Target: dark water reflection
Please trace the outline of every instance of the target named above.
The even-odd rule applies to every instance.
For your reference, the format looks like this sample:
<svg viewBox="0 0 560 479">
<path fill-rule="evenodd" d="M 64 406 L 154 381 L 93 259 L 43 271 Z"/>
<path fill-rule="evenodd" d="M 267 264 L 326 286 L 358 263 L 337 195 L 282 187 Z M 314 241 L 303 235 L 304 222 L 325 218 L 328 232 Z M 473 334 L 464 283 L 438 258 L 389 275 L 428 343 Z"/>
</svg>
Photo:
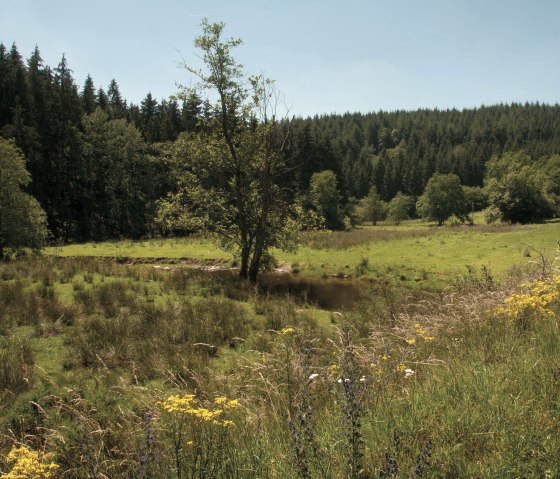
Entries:
<svg viewBox="0 0 560 479">
<path fill-rule="evenodd" d="M 281 296 L 289 295 L 299 301 L 303 301 L 327 310 L 352 309 L 364 298 L 363 289 L 356 280 L 335 278 L 320 279 L 316 278 L 301 278 L 290 273 L 278 272 L 267 272 L 259 275 L 257 283 L 259 289 L 262 293 Z M 218 270 L 207 272 L 226 280 L 236 280 L 238 272 L 234 270 Z"/>
<path fill-rule="evenodd" d="M 286 293 L 324 309 L 332 310 L 343 309 L 351 309 L 356 306 L 359 301 L 363 299 L 360 288 L 355 281 L 348 279 L 339 279 L 335 278 L 323 279 L 319 279 L 299 278 L 287 273 L 267 273 L 262 275 L 258 282 L 260 288 L 265 292 L 273 294 L 279 294 Z"/>
</svg>

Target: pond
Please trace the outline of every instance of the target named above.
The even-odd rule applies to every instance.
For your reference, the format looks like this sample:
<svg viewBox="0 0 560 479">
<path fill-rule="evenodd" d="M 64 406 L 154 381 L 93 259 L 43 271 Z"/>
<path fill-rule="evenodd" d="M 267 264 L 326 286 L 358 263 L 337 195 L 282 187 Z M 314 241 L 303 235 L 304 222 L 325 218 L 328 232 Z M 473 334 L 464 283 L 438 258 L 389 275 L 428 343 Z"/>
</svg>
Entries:
<svg viewBox="0 0 560 479">
<path fill-rule="evenodd" d="M 273 295 L 289 295 L 298 301 L 303 301 L 327 310 L 352 309 L 365 298 L 363 289 L 358 281 L 348 278 L 305 278 L 286 272 L 264 272 L 259 275 L 257 285 L 261 293 Z M 238 271 L 234 269 L 206 269 L 207 273 L 225 280 L 237 280 Z"/>
</svg>

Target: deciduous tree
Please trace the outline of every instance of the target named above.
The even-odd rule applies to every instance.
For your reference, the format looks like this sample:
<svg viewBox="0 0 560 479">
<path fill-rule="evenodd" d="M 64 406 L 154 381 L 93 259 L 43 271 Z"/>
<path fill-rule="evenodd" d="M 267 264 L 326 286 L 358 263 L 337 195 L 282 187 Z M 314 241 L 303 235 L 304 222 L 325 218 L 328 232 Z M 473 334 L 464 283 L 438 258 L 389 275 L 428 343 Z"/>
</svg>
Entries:
<svg viewBox="0 0 560 479">
<path fill-rule="evenodd" d="M 36 199 L 21 190 L 30 183 L 30 176 L 25 166 L 25 160 L 20 149 L 15 146 L 14 142 L 0 138 L 0 259 L 4 258 L 8 251 L 14 252 L 24 248 L 39 249 L 45 244 L 47 237 L 46 216 Z"/>
<path fill-rule="evenodd" d="M 287 136 L 280 137 L 276 114 L 277 98 L 273 91 L 271 82 L 259 77 L 247 77 L 233 56 L 231 51 L 242 42 L 238 39 L 224 39 L 224 23 L 210 23 L 205 19 L 202 23 L 202 33 L 195 41 L 195 46 L 202 52 L 203 68 L 197 69 L 185 64 L 186 69 L 199 79 L 198 91 L 208 90 L 217 98 L 209 115 L 204 118 L 205 125 L 202 130 L 181 135 L 174 146 L 173 160 L 181 172 L 179 176 L 179 190 L 160 203 L 160 211 L 165 211 L 167 218 L 179 217 L 185 222 L 218 235 L 224 248 L 240 258 L 240 276 L 254 282 L 262 266 L 270 257 L 271 247 L 287 248 L 293 245 L 291 241 L 294 226 L 290 219 L 287 196 L 278 181 L 287 168 L 282 153 Z M 169 214 L 170 210 L 182 210 L 180 215 Z M 184 96 L 190 97 L 188 90 Z"/>
<path fill-rule="evenodd" d="M 548 173 L 544 167 L 545 163 L 541 165 L 522 152 L 516 152 L 493 157 L 487 164 L 487 173 L 485 179 L 485 187 L 488 193 L 490 205 L 500 211 L 501 217 L 505 221 L 516 223 L 527 223 L 544 220 L 554 214 L 554 206 L 550 196 L 546 194 Z"/>
<path fill-rule="evenodd" d="M 319 173 L 314 173 L 311 178 L 310 183 L 310 199 L 317 213 L 324 218 L 325 225 L 328 229 L 335 230 L 344 229 L 343 212 L 340 204 L 341 196 L 337 186 L 337 178 L 333 171 L 326 170 Z"/>
<path fill-rule="evenodd" d="M 387 212 L 388 206 L 386 202 L 382 200 L 375 186 L 371 186 L 367 196 L 359 201 L 357 209 L 359 210 L 360 219 L 364 221 L 371 221 L 372 225 L 377 225 L 378 221 L 384 220 L 387 216 Z"/>
<path fill-rule="evenodd" d="M 454 174 L 444 174 L 436 173 L 429 179 L 423 194 L 417 201 L 416 208 L 419 215 L 429 220 L 435 220 L 440 227 L 447 219 L 455 214 L 463 222 L 466 218 L 468 209 L 466 204 L 464 191 L 461 185 L 459 177 Z"/>
<path fill-rule="evenodd" d="M 401 222 L 410 218 L 411 211 L 414 206 L 414 200 L 411 196 L 405 195 L 399 191 L 395 196 L 388 204 L 388 217 L 395 225 L 399 225 Z"/>
</svg>

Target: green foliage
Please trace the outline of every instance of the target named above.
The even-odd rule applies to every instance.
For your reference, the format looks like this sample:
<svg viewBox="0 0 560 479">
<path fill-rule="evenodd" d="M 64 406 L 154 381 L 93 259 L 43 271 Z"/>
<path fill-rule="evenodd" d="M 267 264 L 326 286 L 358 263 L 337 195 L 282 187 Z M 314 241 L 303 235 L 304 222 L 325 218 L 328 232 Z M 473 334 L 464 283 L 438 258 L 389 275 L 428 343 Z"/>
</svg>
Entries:
<svg viewBox="0 0 560 479">
<path fill-rule="evenodd" d="M 25 190 L 36 198 L 45 211 L 52 236 L 61 241 L 83 241 L 108 237 L 190 233 L 197 227 L 178 205 L 188 203 L 188 199 L 179 198 L 165 144 L 174 142 L 180 133 L 210 133 L 223 111 L 203 97 L 201 89 L 182 92 L 174 98 L 158 99 L 148 93 L 139 105 L 127 103 L 120 93 L 117 81 L 112 80 L 105 91 L 94 87 L 93 79 L 88 76 L 81 91 L 75 83 L 67 58 L 63 57 L 58 65 L 46 66 L 37 47 L 25 63 L 15 45 L 8 48 L 0 44 L 0 135 L 13 139 L 24 154 L 32 180 Z M 278 184 L 289 199 L 307 196 L 312 174 L 331 169 L 335 174 L 343 206 L 352 197 L 362 199 L 373 184 L 383 201 L 390 201 L 399 191 L 414 197 L 420 196 L 433 172 L 456 173 L 464 185 L 478 186 L 482 184 L 485 165 L 492 154 L 523 150 L 532 158 L 540 173 L 543 195 L 557 213 L 560 204 L 558 156 L 560 149 L 560 106 L 516 103 L 461 110 L 427 110 L 335 115 L 279 121 L 280 127 L 292 135 L 281 152 L 285 168 Z M 118 118 L 135 126 L 148 144 L 142 160 L 130 162 L 132 151 L 125 152 L 114 138 L 94 141 L 99 147 L 92 150 L 90 141 L 83 134 L 89 124 L 83 115 L 91 115 L 98 108 L 105 112 L 110 122 Z M 124 154 L 128 165 L 124 178 L 118 170 L 118 181 L 96 182 L 95 178 L 103 176 L 107 161 L 119 159 Z M 255 124 L 253 111 L 240 122 L 229 124 L 234 129 Z M 138 143 L 127 128 L 114 126 L 132 143 L 133 150 Z M 161 216 L 159 225 L 153 221 L 155 205 L 159 201 Z M 126 187 L 122 194 L 114 189 L 121 180 Z M 233 74 L 239 67 L 234 61 L 226 67 Z M 233 42 L 225 53 L 230 56 L 237 42 Z M 107 147 L 118 150 L 106 156 Z M 201 41 L 198 46 L 209 47 L 210 43 Z M 247 101 L 252 102 L 251 87 Z"/>
<path fill-rule="evenodd" d="M 440 227 L 447 219 L 453 215 L 464 221 L 467 210 L 466 198 L 458 176 L 454 174 L 447 174 L 447 175 L 436 173 L 429 179 L 424 192 L 417 201 L 416 206 L 416 210 L 420 216 L 429 220 L 435 220 Z"/>
<path fill-rule="evenodd" d="M 539 162 L 541 173 L 543 177 L 543 190 L 547 200 L 553 208 L 555 217 L 556 216 L 560 215 L 560 154 L 556 154 L 549 157 L 544 157 L 540 158 Z"/>
<path fill-rule="evenodd" d="M 399 191 L 392 200 L 388 203 L 388 218 L 393 224 L 398 225 L 403 221 L 407 220 L 411 217 L 411 213 L 414 207 L 414 198 L 410 196 L 406 195 Z"/>
<path fill-rule="evenodd" d="M 360 221 L 364 222 L 366 221 L 370 222 L 375 226 L 378 222 L 386 219 L 388 212 L 388 206 L 386 202 L 382 200 L 375 185 L 371 187 L 367 196 L 358 201 L 356 208 L 356 213 Z"/>
<path fill-rule="evenodd" d="M 45 214 L 35 198 L 21 190 L 30 183 L 31 178 L 25 166 L 25 160 L 21 151 L 14 143 L 0 138 L 0 260 L 6 254 L 19 251 L 23 248 L 30 248 L 38 251 L 45 243 L 47 239 L 47 231 Z"/>
<path fill-rule="evenodd" d="M 501 214 L 501 218 L 505 221 L 516 223 L 527 223 L 541 221 L 551 216 L 554 211 L 554 206 L 546 192 L 548 172 L 544 169 L 542 164 L 535 162 L 526 154 L 519 152 L 517 153 L 508 153 L 501 156 L 495 156 L 488 162 L 485 180 L 485 188 L 488 193 L 490 205 L 498 209 Z"/>
<path fill-rule="evenodd" d="M 85 163 L 89 166 L 83 170 L 83 190 L 81 194 L 83 232 L 79 232 L 80 237 L 91 235 L 97 240 L 109 238 L 124 234 L 129 237 L 140 237 L 145 228 L 146 218 L 146 196 L 151 187 L 150 169 L 146 156 L 146 146 L 138 129 L 123 119 L 110 119 L 110 115 L 98 108 L 91 114 L 83 117 L 83 146 Z M 119 118 L 118 88 L 114 97 L 114 115 Z"/>
<path fill-rule="evenodd" d="M 468 211 L 470 213 L 481 211 L 488 207 L 488 196 L 486 190 L 480 187 L 474 186 L 462 186 L 463 190 L 465 199 L 465 204 Z"/>
<path fill-rule="evenodd" d="M 310 198 L 313 206 L 317 212 L 325 221 L 325 225 L 328 229 L 335 230 L 344 229 L 344 218 L 343 211 L 340 204 L 341 198 L 337 186 L 337 179 L 335 173 L 329 170 L 326 170 L 319 173 L 314 173 L 311 178 L 310 183 Z"/>
</svg>

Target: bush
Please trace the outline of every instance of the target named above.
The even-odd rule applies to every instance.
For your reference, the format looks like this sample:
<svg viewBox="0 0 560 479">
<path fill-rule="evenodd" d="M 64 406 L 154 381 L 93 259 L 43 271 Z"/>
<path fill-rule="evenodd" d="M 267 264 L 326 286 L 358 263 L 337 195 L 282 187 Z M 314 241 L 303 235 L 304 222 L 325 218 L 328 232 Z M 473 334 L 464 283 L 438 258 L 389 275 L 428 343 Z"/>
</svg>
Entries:
<svg viewBox="0 0 560 479">
<path fill-rule="evenodd" d="M 414 209 L 414 199 L 410 196 L 405 195 L 399 191 L 395 197 L 389 202 L 388 207 L 388 213 L 387 218 L 391 221 L 396 225 L 399 225 L 401 222 L 410 218 Z"/>
</svg>

